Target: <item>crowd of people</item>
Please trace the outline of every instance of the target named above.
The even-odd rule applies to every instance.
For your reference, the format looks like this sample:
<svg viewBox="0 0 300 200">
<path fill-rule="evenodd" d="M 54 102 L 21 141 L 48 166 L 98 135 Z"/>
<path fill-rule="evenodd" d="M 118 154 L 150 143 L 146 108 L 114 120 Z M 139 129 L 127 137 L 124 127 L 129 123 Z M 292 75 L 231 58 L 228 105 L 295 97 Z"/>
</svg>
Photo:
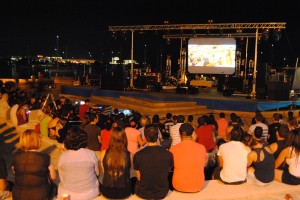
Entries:
<svg viewBox="0 0 300 200">
<path fill-rule="evenodd" d="M 57 110 L 51 105 L 44 105 L 42 100 L 33 100 L 31 96 L 25 107 L 21 106 L 25 113 L 27 108 L 34 105 L 45 113 L 40 119 L 40 125 L 38 130 L 25 130 L 20 137 L 20 149 L 13 154 L 12 169 L 15 175 L 15 179 L 12 193 L 13 199 L 27 199 L 30 195 L 30 199 L 50 199 L 51 183 L 59 177 L 58 196 L 64 193 L 69 194 L 71 200 L 96 198 L 100 194 L 110 199 L 119 199 L 126 198 L 134 194 L 144 199 L 163 199 L 171 189 L 181 192 L 199 192 L 203 189 L 205 180 L 219 180 L 224 184 L 242 184 L 251 179 L 259 186 L 264 186 L 276 181 L 294 185 L 300 184 L 300 129 L 297 118 L 290 113 L 286 121 L 277 113 L 273 114 L 272 122 L 268 122 L 260 112 L 256 112 L 251 124 L 247 130 L 242 119 L 234 113 L 230 113 L 230 120 L 225 119 L 225 113 L 220 113 L 217 120 L 213 114 L 203 115 L 198 118 L 196 123 L 193 116 L 175 115 L 168 113 L 164 116 L 165 120 L 161 121 L 162 117 L 156 114 L 151 117 L 135 112 L 131 116 L 127 116 L 116 108 L 110 115 L 95 113 L 91 111 L 89 98 L 85 100 L 85 104 L 79 106 L 78 114 L 75 113 L 71 102 L 63 96 L 56 102 Z M 41 137 L 48 137 L 62 144 L 62 152 L 59 158 L 56 171 L 49 155 L 38 152 L 41 145 Z M 1 194 L 5 195 L 6 187 L 5 177 L 7 169 L 1 166 L 0 189 Z M 8 109 L 11 105 L 9 95 L 4 92 L 0 101 L 0 112 L 4 108 Z M 74 119 L 81 122 L 75 125 L 71 123 Z M 0 166 L 6 161 L 0 158 Z M 0 113 L 2 118 L 6 116 Z"/>
</svg>

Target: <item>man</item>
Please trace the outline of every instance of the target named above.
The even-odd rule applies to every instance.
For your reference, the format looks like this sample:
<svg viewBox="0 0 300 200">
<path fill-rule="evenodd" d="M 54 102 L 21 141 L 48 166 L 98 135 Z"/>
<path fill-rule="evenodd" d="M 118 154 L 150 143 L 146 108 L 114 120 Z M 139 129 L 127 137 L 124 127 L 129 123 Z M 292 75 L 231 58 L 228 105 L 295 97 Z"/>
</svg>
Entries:
<svg viewBox="0 0 300 200">
<path fill-rule="evenodd" d="M 179 131 L 179 127 L 184 123 L 185 119 L 186 118 L 182 115 L 179 115 L 177 118 L 177 123 L 175 125 L 171 126 L 170 130 L 170 134 L 172 141 L 171 147 L 172 146 L 173 146 L 181 142 L 181 139 Z"/>
<path fill-rule="evenodd" d="M 163 140 L 161 144 L 164 148 L 169 149 L 171 146 L 172 141 L 170 137 L 170 128 L 174 125 L 174 121 L 172 119 L 172 115 L 171 113 L 167 113 L 166 115 L 166 119 L 164 123 L 163 122 L 162 136 Z"/>
<path fill-rule="evenodd" d="M 201 191 L 204 185 L 205 178 L 204 171 L 205 164 L 206 160 L 206 150 L 203 145 L 193 141 L 192 135 L 194 131 L 194 129 L 191 124 L 185 123 L 180 126 L 179 130 L 181 138 L 181 142 L 170 148 L 170 152 L 173 154 L 174 160 L 174 171 L 172 180 L 173 186 L 177 191 L 184 192 L 197 192 Z"/>
<path fill-rule="evenodd" d="M 134 169 L 136 172 L 136 176 L 137 180 L 135 188 L 135 194 L 141 198 L 146 199 L 161 199 L 165 198 L 168 193 L 169 189 L 169 184 L 168 177 L 170 170 L 173 166 L 173 158 L 172 153 L 157 144 L 158 134 L 158 130 L 155 126 L 151 125 L 147 125 L 144 131 L 146 139 L 148 143 L 146 147 L 139 151 L 134 155 L 133 161 Z"/>
<path fill-rule="evenodd" d="M 8 105 L 8 100 L 9 96 L 8 93 L 4 93 L 2 96 L 2 98 L 0 100 L 0 121 L 3 122 L 7 121 L 8 120 L 9 112 L 8 112 L 10 108 L 9 103 Z"/>
<path fill-rule="evenodd" d="M 255 124 L 250 125 L 248 132 L 249 134 L 254 135 L 254 129 L 258 126 L 262 127 L 263 131 L 263 134 L 261 139 L 264 139 L 262 140 L 267 141 L 268 137 L 268 125 L 264 124 L 263 121 L 263 116 L 261 114 L 257 114 L 255 118 L 256 122 Z"/>
<path fill-rule="evenodd" d="M 246 182 L 247 172 L 247 161 L 248 163 L 247 157 L 251 150 L 246 148 L 244 144 L 240 142 L 243 134 L 243 130 L 239 127 L 234 127 L 230 134 L 230 141 L 221 145 L 220 146 L 217 154 L 219 166 L 214 169 L 213 179 L 218 179 L 226 184 L 241 184 Z"/>
<path fill-rule="evenodd" d="M 84 120 L 86 117 L 85 116 L 88 111 L 89 113 L 89 105 L 90 101 L 91 100 L 87 99 L 86 98 L 85 103 L 86 104 L 80 105 L 79 110 L 79 116 L 81 120 Z"/>
<path fill-rule="evenodd" d="M 63 110 L 61 116 L 62 116 L 57 125 L 57 127 L 56 138 L 59 143 L 63 143 L 65 138 L 66 138 L 68 132 L 71 128 L 71 125 L 69 121 L 70 111 L 68 110 Z"/>
<path fill-rule="evenodd" d="M 97 126 L 98 120 L 98 116 L 95 114 L 90 114 L 89 119 L 90 123 L 84 127 L 84 129 L 88 136 L 87 141 L 87 148 L 94 151 L 100 161 L 100 157 L 101 139 L 101 128 Z"/>
<path fill-rule="evenodd" d="M 276 134 L 278 128 L 280 124 L 279 119 L 280 121 L 280 117 L 278 113 L 274 113 L 273 116 L 273 123 L 268 125 L 268 137 L 267 141 L 269 145 L 277 141 Z"/>
<path fill-rule="evenodd" d="M 219 115 L 219 119 L 217 121 L 218 127 L 218 131 L 217 136 L 218 138 L 222 138 L 225 139 L 227 134 L 226 135 L 226 130 L 228 126 L 228 121 L 225 117 L 225 113 L 221 112 Z"/>
</svg>

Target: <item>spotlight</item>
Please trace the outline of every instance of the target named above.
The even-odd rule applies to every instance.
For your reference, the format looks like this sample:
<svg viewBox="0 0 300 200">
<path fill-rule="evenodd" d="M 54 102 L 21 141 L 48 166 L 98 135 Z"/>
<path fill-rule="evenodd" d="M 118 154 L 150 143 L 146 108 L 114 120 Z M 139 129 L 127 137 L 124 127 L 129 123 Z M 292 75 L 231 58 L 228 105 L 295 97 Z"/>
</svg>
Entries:
<svg viewBox="0 0 300 200">
<path fill-rule="evenodd" d="M 274 30 L 273 36 L 275 41 L 278 42 L 279 41 L 281 37 L 281 33 L 280 30 Z"/>
<path fill-rule="evenodd" d="M 269 39 L 269 29 L 266 29 L 262 34 L 262 39 L 266 41 Z"/>
</svg>

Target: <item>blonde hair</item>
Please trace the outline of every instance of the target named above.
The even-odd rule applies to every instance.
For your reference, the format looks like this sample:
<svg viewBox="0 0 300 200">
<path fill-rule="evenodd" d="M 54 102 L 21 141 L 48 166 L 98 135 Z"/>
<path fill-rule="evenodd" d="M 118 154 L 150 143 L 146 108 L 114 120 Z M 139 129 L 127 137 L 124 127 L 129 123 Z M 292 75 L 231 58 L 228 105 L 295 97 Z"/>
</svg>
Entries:
<svg viewBox="0 0 300 200">
<path fill-rule="evenodd" d="M 21 134 L 19 144 L 20 144 L 20 148 L 25 151 L 34 150 L 38 150 L 40 148 L 41 144 L 40 136 L 38 134 L 35 130 L 29 129 L 27 130 L 26 130 Z"/>
</svg>

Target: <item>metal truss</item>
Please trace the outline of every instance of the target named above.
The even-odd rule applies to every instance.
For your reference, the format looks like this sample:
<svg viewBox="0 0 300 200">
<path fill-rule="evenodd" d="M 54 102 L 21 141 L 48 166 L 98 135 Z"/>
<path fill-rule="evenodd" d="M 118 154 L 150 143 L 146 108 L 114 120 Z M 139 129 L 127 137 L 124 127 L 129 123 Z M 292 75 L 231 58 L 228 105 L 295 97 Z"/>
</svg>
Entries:
<svg viewBox="0 0 300 200">
<path fill-rule="evenodd" d="M 176 30 L 212 30 L 221 29 L 225 30 L 234 29 L 234 30 L 241 29 L 241 30 L 246 29 L 275 29 L 279 30 L 287 28 L 286 27 L 286 23 L 284 22 L 270 22 L 268 23 L 220 23 L 198 24 L 174 24 L 152 25 L 143 25 L 121 26 L 109 26 L 109 31 L 115 32 L 116 31 L 149 31 Z"/>
<path fill-rule="evenodd" d="M 256 36 L 256 34 L 254 33 L 231 33 L 229 34 L 171 34 L 163 35 L 163 39 L 179 39 L 198 38 L 198 37 L 205 38 L 244 38 L 242 37 L 249 38 L 255 38 Z M 260 32 L 258 35 L 259 39 L 262 35 Z"/>
</svg>

